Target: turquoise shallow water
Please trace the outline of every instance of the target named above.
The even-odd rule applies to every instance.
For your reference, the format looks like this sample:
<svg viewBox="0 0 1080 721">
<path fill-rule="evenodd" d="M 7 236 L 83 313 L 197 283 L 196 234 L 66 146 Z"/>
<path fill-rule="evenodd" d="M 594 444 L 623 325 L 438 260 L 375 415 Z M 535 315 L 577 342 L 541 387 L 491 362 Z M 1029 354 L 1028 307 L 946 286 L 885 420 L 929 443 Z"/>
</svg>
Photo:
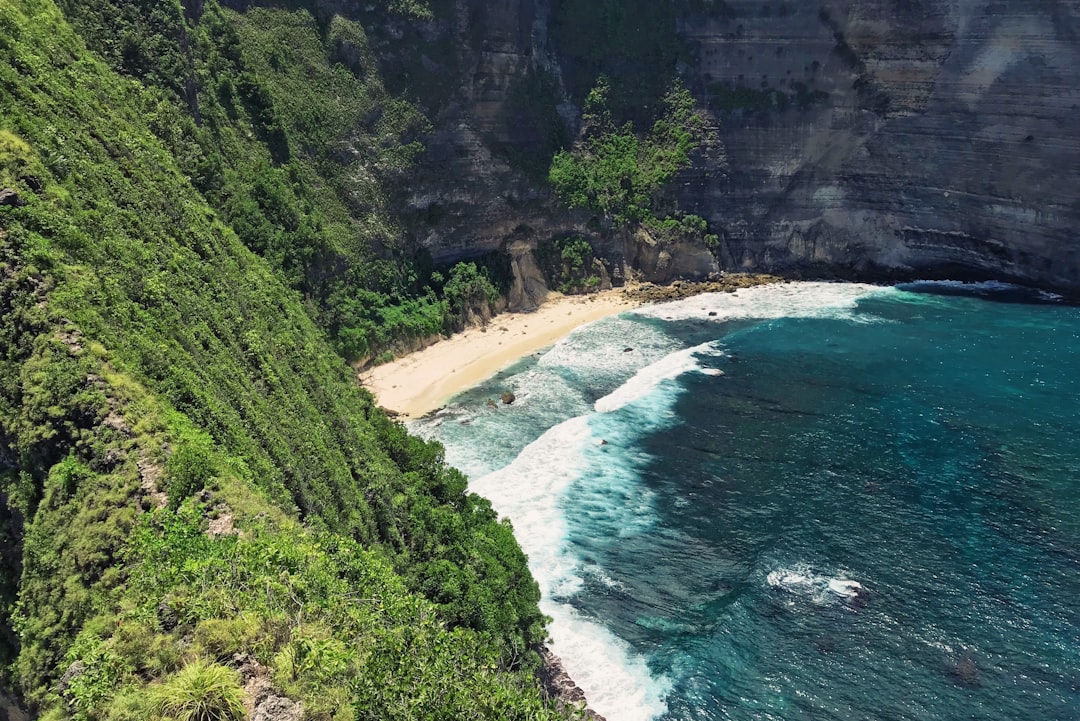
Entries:
<svg viewBox="0 0 1080 721">
<path fill-rule="evenodd" d="M 1077 719 L 1080 707 L 1080 310 L 1001 286 L 913 285 L 896 288 L 805 283 L 695 298 L 600 321 L 463 396 L 437 417 L 415 424 L 415 430 L 445 442 L 450 460 L 470 473 L 474 487 L 511 518 L 545 594 L 555 646 L 598 710 L 610 719 Z M 508 408 L 485 404 L 509 387 L 520 399 Z"/>
</svg>

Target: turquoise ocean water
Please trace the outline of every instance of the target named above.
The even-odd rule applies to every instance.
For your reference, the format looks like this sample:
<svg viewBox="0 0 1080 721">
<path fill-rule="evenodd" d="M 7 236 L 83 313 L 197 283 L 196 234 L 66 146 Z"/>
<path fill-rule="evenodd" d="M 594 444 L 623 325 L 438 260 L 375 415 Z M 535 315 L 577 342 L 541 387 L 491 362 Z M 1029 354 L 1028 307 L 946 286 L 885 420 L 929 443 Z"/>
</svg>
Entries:
<svg viewBox="0 0 1080 721">
<path fill-rule="evenodd" d="M 592 324 L 464 394 L 435 416 L 412 424 L 413 431 L 443 441 L 449 457 L 512 523 L 543 591 L 555 649 L 597 710 L 610 719 L 772 719 L 1051 720 L 1080 718 L 1080 308 L 1007 286 L 925 283 L 886 288 L 849 284 L 797 283 L 704 296 L 630 312 Z M 518 396 L 512 406 L 491 406 L 505 389 Z"/>
</svg>

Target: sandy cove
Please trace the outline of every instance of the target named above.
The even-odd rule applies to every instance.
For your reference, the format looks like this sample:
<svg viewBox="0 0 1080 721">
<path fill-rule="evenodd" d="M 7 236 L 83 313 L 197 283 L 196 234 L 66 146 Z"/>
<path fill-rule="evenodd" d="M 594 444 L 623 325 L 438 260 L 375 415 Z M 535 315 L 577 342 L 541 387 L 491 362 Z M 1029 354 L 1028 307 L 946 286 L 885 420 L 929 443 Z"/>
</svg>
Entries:
<svg viewBox="0 0 1080 721">
<path fill-rule="evenodd" d="M 525 356 L 552 345 L 581 325 L 639 306 L 643 301 L 628 296 L 621 288 L 584 296 L 552 296 L 535 311 L 524 313 L 505 313 L 497 315 L 483 328 L 475 326 L 423 349 L 359 373 L 360 383 L 376 396 L 379 406 L 398 413 L 404 419 L 417 418 L 440 408 L 453 396 L 476 385 Z"/>
</svg>

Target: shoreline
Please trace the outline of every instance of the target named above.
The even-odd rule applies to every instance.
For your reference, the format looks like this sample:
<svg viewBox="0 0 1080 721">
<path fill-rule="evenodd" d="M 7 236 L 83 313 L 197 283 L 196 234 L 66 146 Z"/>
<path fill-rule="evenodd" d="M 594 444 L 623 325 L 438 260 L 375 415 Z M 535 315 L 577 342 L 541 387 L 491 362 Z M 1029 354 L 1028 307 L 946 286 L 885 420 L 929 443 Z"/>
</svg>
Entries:
<svg viewBox="0 0 1080 721">
<path fill-rule="evenodd" d="M 453 396 L 475 386 L 524 357 L 556 343 L 582 325 L 640 306 L 649 301 L 617 288 L 588 295 L 576 296 L 553 295 L 534 311 L 498 314 L 483 326 L 474 326 L 389 362 L 358 372 L 359 383 L 374 395 L 379 406 L 401 420 L 413 420 L 438 410 Z"/>
<path fill-rule="evenodd" d="M 725 274 L 718 279 L 704 282 L 678 281 L 668 284 L 636 283 L 588 295 L 568 296 L 553 293 L 540 307 L 531 312 L 501 313 L 482 326 L 475 326 L 383 364 L 357 372 L 358 382 L 375 396 L 376 403 L 392 417 L 405 421 L 423 417 L 441 409 L 450 398 L 477 385 L 526 356 L 553 345 L 583 325 L 638 307 L 709 293 L 734 292 L 741 288 L 790 282 L 784 278 L 762 274 Z M 543 662 L 536 676 L 546 696 L 560 708 L 579 708 L 589 721 L 603 721 L 603 717 L 590 707 L 585 693 L 568 673 L 559 657 L 547 646 L 537 649 Z"/>
<path fill-rule="evenodd" d="M 672 300 L 710 292 L 730 292 L 753 286 L 791 282 L 784 278 L 767 274 L 734 273 L 722 275 L 718 280 L 701 282 L 675 281 L 669 284 L 636 283 L 591 294 L 570 296 L 554 293 L 537 309 L 527 312 L 505 312 L 495 316 L 483 326 L 474 326 L 384 364 L 358 371 L 358 382 L 375 396 L 377 404 L 392 416 L 405 421 L 419 418 L 441 409 L 450 398 L 477 385 L 524 357 L 554 344 L 581 326 L 599 319 L 648 304 Z"/>
</svg>

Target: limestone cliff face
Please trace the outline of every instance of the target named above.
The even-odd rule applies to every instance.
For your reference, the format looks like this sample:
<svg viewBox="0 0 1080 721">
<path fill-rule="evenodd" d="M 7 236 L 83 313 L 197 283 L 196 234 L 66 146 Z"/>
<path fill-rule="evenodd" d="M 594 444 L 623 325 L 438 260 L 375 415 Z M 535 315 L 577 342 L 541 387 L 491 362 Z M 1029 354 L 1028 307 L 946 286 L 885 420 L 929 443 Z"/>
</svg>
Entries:
<svg viewBox="0 0 1080 721">
<path fill-rule="evenodd" d="M 741 268 L 850 274 L 995 276 L 1080 293 L 1080 199 L 1080 123 L 1076 122 L 1080 92 L 1080 22 L 1077 2 L 1025 3 L 930 0 L 864 0 L 823 4 L 773 3 L 769 13 L 760 2 L 730 0 L 724 17 L 684 16 L 680 30 L 696 49 L 696 62 L 690 67 L 696 91 L 718 117 L 726 162 L 699 169 L 684 193 L 684 203 L 724 230 L 727 262 Z M 763 111 L 724 107 L 733 87 L 749 87 L 773 94 L 773 107 Z"/>
<path fill-rule="evenodd" d="M 422 55 L 420 72 L 427 73 L 427 82 L 445 85 L 445 102 L 427 109 L 436 127 L 425 140 L 426 149 L 420 168 L 406 192 L 405 209 L 417 242 L 429 249 L 436 262 L 446 262 L 528 242 L 557 233 L 568 225 L 545 186 L 510 163 L 514 153 L 543 142 L 540 115 L 557 113 L 556 105 L 563 94 L 559 86 L 557 64 L 549 49 L 547 35 L 548 8 L 545 0 L 505 0 L 496 4 L 477 0 L 454 0 L 450 18 L 425 23 L 428 46 L 450 48 L 449 52 L 438 58 Z M 408 43 L 384 43 L 384 52 L 416 53 L 416 46 Z M 548 95 L 546 99 L 534 97 L 539 90 Z"/>
<path fill-rule="evenodd" d="M 1080 294 L 1080 113 L 1080 1 L 1028 3 L 985 0 L 854 0 L 817 3 L 722 0 L 687 3 L 676 23 L 686 51 L 677 69 L 715 125 L 715 138 L 678 182 L 681 208 L 705 217 L 722 242 L 710 260 L 701 248 L 663 248 L 585 227 L 586 216 L 568 213 L 509 159 L 538 142 L 536 77 L 547 77 L 561 116 L 573 125 L 575 114 L 561 83 L 563 61 L 548 35 L 552 11 L 546 0 L 454 0 L 454 20 L 424 31 L 444 36 L 455 49 L 448 101 L 436 110 L 423 171 L 409 187 L 407 203 L 416 237 L 440 262 L 512 246 L 520 260 L 523 248 L 561 232 L 583 232 L 611 262 L 615 281 L 636 269 L 652 280 L 702 276 L 719 268 L 872 278 L 933 276 L 1002 278 Z"/>
</svg>

